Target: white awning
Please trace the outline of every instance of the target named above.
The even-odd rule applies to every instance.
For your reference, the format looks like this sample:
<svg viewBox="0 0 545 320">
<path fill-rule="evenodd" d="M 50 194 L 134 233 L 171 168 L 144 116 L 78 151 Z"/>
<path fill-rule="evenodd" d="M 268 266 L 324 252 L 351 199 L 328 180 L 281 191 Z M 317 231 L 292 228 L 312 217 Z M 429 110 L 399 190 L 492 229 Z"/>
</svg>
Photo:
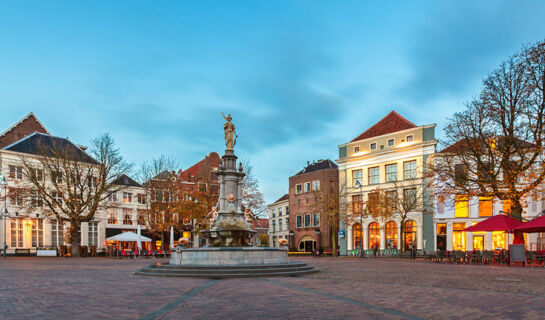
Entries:
<svg viewBox="0 0 545 320">
<path fill-rule="evenodd" d="M 106 237 L 106 241 L 125 241 L 129 242 L 134 241 L 135 243 L 138 239 L 138 235 L 136 233 L 132 232 L 123 232 L 123 233 L 107 238 Z M 140 237 L 140 241 L 145 242 L 151 242 L 151 239 L 147 237 L 141 235 Z"/>
</svg>

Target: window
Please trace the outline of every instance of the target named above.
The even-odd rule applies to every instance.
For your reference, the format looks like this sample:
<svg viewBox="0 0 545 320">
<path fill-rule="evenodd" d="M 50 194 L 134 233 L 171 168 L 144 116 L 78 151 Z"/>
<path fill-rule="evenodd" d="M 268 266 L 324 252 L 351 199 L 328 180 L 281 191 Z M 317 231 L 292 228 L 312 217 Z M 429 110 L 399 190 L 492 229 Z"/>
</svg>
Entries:
<svg viewBox="0 0 545 320">
<path fill-rule="evenodd" d="M 390 190 L 385 192 L 385 196 L 386 204 L 393 208 L 397 207 L 398 203 L 397 192 L 396 190 Z"/>
<path fill-rule="evenodd" d="M 58 247 L 62 245 L 63 243 L 63 223 L 56 220 L 52 220 L 54 221 L 51 221 L 51 241 L 52 247 Z"/>
<path fill-rule="evenodd" d="M 407 137 L 406 135 L 406 140 L 407 142 L 411 142 L 414 141 L 414 135 L 408 135 Z"/>
<path fill-rule="evenodd" d="M 380 229 L 378 223 L 374 222 L 369 225 L 368 230 L 368 248 L 380 247 Z"/>
<path fill-rule="evenodd" d="M 88 245 L 91 246 L 97 246 L 98 244 L 98 222 L 89 222 L 88 225 Z"/>
<path fill-rule="evenodd" d="M 57 171 L 53 171 L 52 173 L 51 171 L 51 180 L 52 182 L 57 184 L 62 183 L 62 173 Z"/>
<path fill-rule="evenodd" d="M 354 186 L 357 180 L 360 184 L 361 185 L 363 185 L 362 170 L 353 170 L 352 173 L 352 175 L 353 184 Z"/>
<path fill-rule="evenodd" d="M 468 196 L 466 195 L 456 195 L 455 198 L 455 217 L 468 217 L 469 213 L 468 200 Z"/>
<path fill-rule="evenodd" d="M 272 222 L 272 231 L 273 233 L 276 232 L 276 222 L 274 219 Z"/>
<path fill-rule="evenodd" d="M 306 182 L 305 184 L 304 182 L 304 191 L 305 193 L 310 191 L 310 182 Z"/>
<path fill-rule="evenodd" d="M 278 219 L 278 231 L 282 231 L 282 219 Z"/>
<path fill-rule="evenodd" d="M 282 207 L 278 208 L 278 215 L 279 217 L 282 216 L 282 208 L 280 208 Z"/>
<path fill-rule="evenodd" d="M 353 195 L 352 198 L 352 209 L 353 213 L 358 215 L 361 214 L 361 209 L 362 205 L 361 196 L 359 195 Z"/>
<path fill-rule="evenodd" d="M 390 165 L 386 165 L 386 182 L 392 182 L 397 181 L 397 164 L 388 164 Z"/>
<path fill-rule="evenodd" d="M 416 173 L 416 160 L 412 160 L 414 161 L 410 161 L 404 162 L 404 179 L 412 179 L 416 178 L 417 174 Z"/>
<path fill-rule="evenodd" d="M 377 148 L 377 144 L 375 143 L 371 143 L 370 146 L 370 150 L 376 150 Z"/>
<path fill-rule="evenodd" d="M 386 244 L 386 248 L 397 248 L 398 244 L 398 237 L 397 224 L 393 221 L 389 221 L 388 223 L 387 221 L 385 228 Z"/>
<path fill-rule="evenodd" d="M 22 175 L 23 169 L 21 166 L 9 166 L 9 177 L 15 179 L 20 180 L 22 179 Z"/>
<path fill-rule="evenodd" d="M 405 250 L 409 250 L 412 244 L 412 246 L 416 246 L 416 225 L 415 221 L 411 220 L 407 220 L 404 224 L 404 238 Z"/>
<path fill-rule="evenodd" d="M 123 210 L 124 215 L 123 224 L 126 225 L 131 225 L 132 223 L 132 218 L 130 212 L 130 210 L 124 209 Z"/>
<path fill-rule="evenodd" d="M 97 184 L 97 178 L 95 177 L 89 176 L 87 179 L 88 188 L 90 188 L 91 189 L 96 188 Z"/>
<path fill-rule="evenodd" d="M 51 194 L 51 198 L 58 203 L 56 204 L 58 205 L 62 205 L 63 201 L 63 200 L 59 192 L 56 191 L 52 191 Z"/>
<path fill-rule="evenodd" d="M 492 241 L 493 249 L 499 248 L 506 249 L 507 249 L 506 244 L 505 234 L 506 235 L 504 231 L 493 231 L 492 234 Z"/>
<path fill-rule="evenodd" d="M 488 217 L 492 216 L 493 203 L 491 197 L 479 197 L 479 216 L 482 217 Z"/>
<path fill-rule="evenodd" d="M 32 224 L 32 230 L 31 228 L 32 234 L 32 247 L 43 247 L 43 219 L 33 219 L 31 220 Z"/>
<path fill-rule="evenodd" d="M 467 181 L 467 168 L 465 164 L 455 164 L 455 179 L 456 184 L 460 185 L 464 185 Z"/>
<path fill-rule="evenodd" d="M 395 142 L 395 140 L 393 139 L 389 139 L 387 142 L 387 146 L 389 147 L 394 146 Z"/>
<path fill-rule="evenodd" d="M 23 219 L 11 219 L 11 247 L 15 248 L 18 247 L 23 247 L 23 240 L 24 224 Z"/>
<path fill-rule="evenodd" d="M 37 190 L 32 190 L 31 192 L 30 199 L 32 208 L 33 207 L 42 207 L 43 205 L 43 200 L 41 196 Z"/>
<path fill-rule="evenodd" d="M 314 181 L 312 183 L 312 190 L 315 191 L 320 190 L 320 181 L 318 180 Z"/>
<path fill-rule="evenodd" d="M 108 213 L 108 223 L 111 224 L 117 224 L 117 214 L 115 209 L 107 209 Z"/>
<path fill-rule="evenodd" d="M 272 217 L 275 218 L 276 216 L 276 209 L 272 209 Z"/>
<path fill-rule="evenodd" d="M 360 151 L 360 147 L 358 146 L 356 147 L 354 147 L 354 153 L 358 153 Z"/>
<path fill-rule="evenodd" d="M 320 225 L 320 215 L 318 213 L 314 213 L 313 216 L 313 226 L 316 227 Z"/>
<path fill-rule="evenodd" d="M 403 190 L 404 201 L 403 206 L 406 209 L 411 210 L 416 209 L 417 205 L 417 192 L 416 188 L 408 188 Z"/>
<path fill-rule="evenodd" d="M 466 227 L 464 223 L 454 223 L 453 226 L 453 250 L 459 250 L 464 251 L 466 250 L 465 239 L 465 232 L 463 231 Z"/>
<path fill-rule="evenodd" d="M 362 237 L 361 226 L 359 223 L 355 223 L 352 228 L 353 236 L 353 247 L 354 249 L 358 249 L 361 248 L 362 244 Z"/>
<path fill-rule="evenodd" d="M 298 194 L 302 193 L 302 186 L 301 184 L 297 184 L 296 187 L 296 194 Z"/>
<path fill-rule="evenodd" d="M 132 193 L 123 192 L 123 202 L 126 203 L 131 203 L 132 201 Z"/>
<path fill-rule="evenodd" d="M 285 221 L 286 228 L 288 231 L 289 227 L 289 218 L 287 217 L 286 216 Z"/>
<path fill-rule="evenodd" d="M 137 223 L 140 225 L 145 225 L 145 220 L 146 210 L 141 209 L 137 209 L 138 217 Z"/>
<path fill-rule="evenodd" d="M 31 169 L 30 171 L 32 180 L 43 181 L 43 170 L 41 169 Z"/>
<path fill-rule="evenodd" d="M 376 184 L 380 183 L 379 168 L 379 167 L 368 168 L 369 178 L 369 184 Z"/>
<path fill-rule="evenodd" d="M 289 208 L 287 205 L 285 208 L 286 215 L 289 215 Z"/>
<path fill-rule="evenodd" d="M 115 192 L 113 192 L 109 194 L 107 198 L 107 201 L 112 202 L 117 202 L 117 193 Z"/>
<path fill-rule="evenodd" d="M 506 213 L 511 213 L 511 211 L 512 201 L 510 200 L 503 200 L 503 209 L 502 211 Z"/>
<path fill-rule="evenodd" d="M 12 205 L 18 206 L 22 206 L 24 202 L 23 201 L 23 189 L 17 188 L 9 188 L 9 192 L 10 202 Z"/>
<path fill-rule="evenodd" d="M 297 216 L 296 219 L 296 227 L 298 228 L 302 228 L 302 216 Z"/>
<path fill-rule="evenodd" d="M 311 217 L 308 213 L 307 215 L 304 215 L 304 224 L 305 228 L 310 227 L 311 225 Z"/>
<path fill-rule="evenodd" d="M 139 204 L 146 204 L 146 198 L 145 194 L 139 194 L 141 193 L 137 194 L 137 200 Z"/>
</svg>

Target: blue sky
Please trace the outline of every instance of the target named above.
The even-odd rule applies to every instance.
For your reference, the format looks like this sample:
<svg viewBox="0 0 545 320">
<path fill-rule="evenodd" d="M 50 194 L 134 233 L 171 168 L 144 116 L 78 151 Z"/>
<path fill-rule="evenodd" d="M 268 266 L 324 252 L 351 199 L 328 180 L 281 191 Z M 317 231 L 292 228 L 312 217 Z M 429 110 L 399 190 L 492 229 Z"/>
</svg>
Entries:
<svg viewBox="0 0 545 320">
<path fill-rule="evenodd" d="M 400 1 L 376 2 L 350 1 L 5 1 L 0 2 L 0 132 L 32 110 L 55 135 L 83 144 L 104 131 L 115 138 L 125 157 L 136 164 L 162 153 L 175 157 L 185 169 L 212 151 L 224 153 L 221 111 L 232 113 L 239 136 L 237 151 L 239 157 L 251 159 L 267 201 L 273 201 L 288 191 L 288 177 L 303 169 L 307 160 L 336 159 L 338 145 L 349 141 L 394 109 L 418 125 L 437 123 L 436 133 L 440 138 L 446 117 L 463 108 L 464 103 L 479 93 L 481 80 L 504 59 L 525 44 L 545 39 L 545 1 Z"/>
</svg>

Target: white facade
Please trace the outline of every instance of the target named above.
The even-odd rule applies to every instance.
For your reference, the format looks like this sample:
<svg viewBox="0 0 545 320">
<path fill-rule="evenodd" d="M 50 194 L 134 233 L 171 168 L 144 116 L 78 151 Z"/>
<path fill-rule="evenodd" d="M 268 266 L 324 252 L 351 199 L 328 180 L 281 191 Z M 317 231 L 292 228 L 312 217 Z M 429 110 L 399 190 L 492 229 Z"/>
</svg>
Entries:
<svg viewBox="0 0 545 320">
<path fill-rule="evenodd" d="M 268 205 L 269 223 L 269 242 L 271 247 L 279 247 L 278 240 L 283 239 L 289 240 L 289 201 L 287 197 L 285 199 L 277 201 L 272 204 Z"/>
</svg>

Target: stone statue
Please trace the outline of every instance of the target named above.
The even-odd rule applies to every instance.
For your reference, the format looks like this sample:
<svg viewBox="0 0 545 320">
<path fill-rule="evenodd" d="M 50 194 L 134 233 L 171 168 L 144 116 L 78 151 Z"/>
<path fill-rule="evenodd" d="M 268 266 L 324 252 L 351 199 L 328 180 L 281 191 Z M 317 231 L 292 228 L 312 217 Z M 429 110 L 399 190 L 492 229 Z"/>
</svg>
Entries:
<svg viewBox="0 0 545 320">
<path fill-rule="evenodd" d="M 222 115 L 227 122 L 224 124 L 225 138 L 226 149 L 229 150 L 233 150 L 236 143 L 236 138 L 238 138 L 238 136 L 236 133 L 234 124 L 231 122 L 232 118 L 230 114 L 226 117 L 222 111 Z"/>
</svg>

